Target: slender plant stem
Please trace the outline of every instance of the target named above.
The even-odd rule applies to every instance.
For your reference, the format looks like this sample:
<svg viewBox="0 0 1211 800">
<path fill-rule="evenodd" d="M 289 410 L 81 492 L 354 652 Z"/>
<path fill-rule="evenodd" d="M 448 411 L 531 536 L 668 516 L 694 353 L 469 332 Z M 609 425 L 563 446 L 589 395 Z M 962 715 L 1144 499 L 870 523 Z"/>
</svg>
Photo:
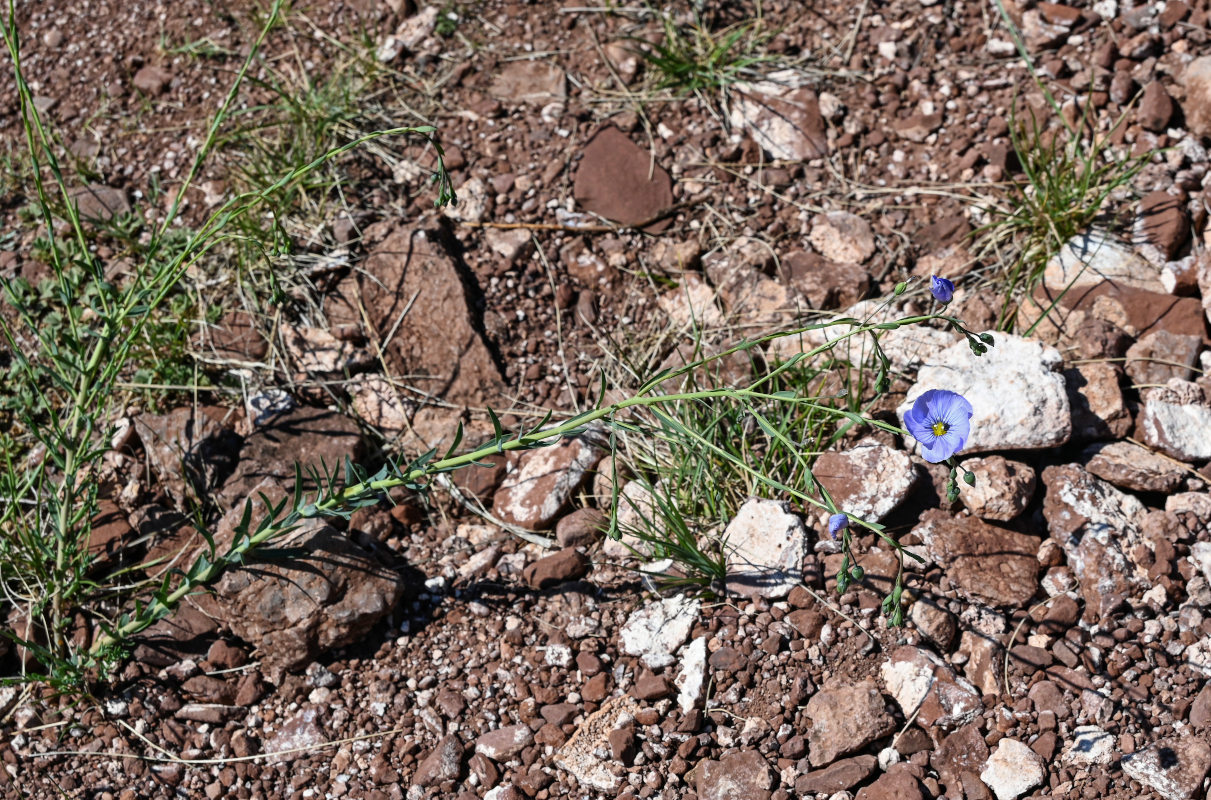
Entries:
<svg viewBox="0 0 1211 800">
<path fill-rule="evenodd" d="M 662 404 L 730 397 L 784 400 L 812 405 L 824 412 L 850 417 L 851 412 L 815 404 L 806 399 L 777 397 L 752 389 L 766 382 L 762 378 L 747 389 L 725 388 L 667 394 L 651 394 L 663 383 L 714 361 L 773 340 L 845 324 L 853 327 L 821 345 L 791 358 L 800 360 L 819 355 L 851 337 L 939 319 L 960 326 L 956 319 L 938 314 L 926 314 L 886 323 L 864 324 L 851 318 L 810 325 L 744 342 L 670 372 L 659 374 L 641 385 L 631 397 L 587 411 L 559 424 L 507 439 L 499 435 L 493 442 L 457 456 L 450 456 L 380 478 L 353 483 L 324 500 L 296 506 L 281 520 L 267 520 L 256 532 L 238 538 L 229 551 L 213 561 L 198 562 L 175 589 L 156 597 L 131 618 L 95 639 L 90 652 L 94 656 L 135 634 L 169 613 L 184 597 L 218 578 L 228 566 L 242 561 L 258 547 L 296 529 L 301 520 L 330 516 L 367 497 L 378 496 L 400 486 L 419 486 L 426 478 L 475 464 L 494 454 L 532 449 L 545 441 L 578 434 L 594 423 L 629 409 L 658 407 Z M 778 483 L 773 483 L 800 499 L 824 507 L 818 500 Z"/>
</svg>

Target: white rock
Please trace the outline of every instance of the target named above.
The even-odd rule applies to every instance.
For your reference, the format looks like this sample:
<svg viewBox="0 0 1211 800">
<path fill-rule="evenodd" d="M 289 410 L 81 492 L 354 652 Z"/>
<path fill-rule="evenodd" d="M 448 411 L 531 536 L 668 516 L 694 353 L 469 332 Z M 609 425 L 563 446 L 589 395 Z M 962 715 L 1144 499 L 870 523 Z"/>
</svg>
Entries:
<svg viewBox="0 0 1211 800">
<path fill-rule="evenodd" d="M 510 263 L 517 257 L 530 241 L 531 237 L 529 231 L 518 229 L 509 230 L 490 228 L 484 231 L 484 240 L 490 249 Z"/>
<path fill-rule="evenodd" d="M 1073 737 L 1063 754 L 1062 759 L 1065 763 L 1094 764 L 1104 765 L 1109 764 L 1112 759 L 1115 750 L 1116 740 L 1113 735 L 1102 729 L 1095 726 L 1080 726 L 1073 731 Z"/>
<path fill-rule="evenodd" d="M 1096 285 L 1104 281 L 1111 281 L 1118 285 L 1129 286 L 1156 292 L 1164 292 L 1159 270 L 1144 259 L 1133 249 L 1110 234 L 1094 229 L 1090 229 L 1072 238 L 1046 265 L 1043 279 L 1045 287 L 1052 292 L 1057 292 Z"/>
<path fill-rule="evenodd" d="M 689 713 L 697 704 L 701 698 L 705 678 L 707 657 L 706 652 L 706 637 L 699 637 L 691 642 L 682 653 L 681 669 L 674 679 L 674 684 L 679 688 L 678 704 L 683 714 Z"/>
<path fill-rule="evenodd" d="M 930 389 L 948 389 L 965 397 L 972 404 L 971 435 L 962 452 L 966 454 L 995 450 L 1040 449 L 1058 446 L 1067 442 L 1071 434 L 1071 413 L 1063 375 L 1059 372 L 1063 359 L 1056 349 L 1014 335 L 997 332 L 993 334 L 995 342 L 983 356 L 976 356 L 965 341 L 953 345 L 929 360 L 918 371 L 917 381 L 897 411 L 901 420 L 919 396 Z"/>
<path fill-rule="evenodd" d="M 990 756 L 986 766 L 980 775 L 981 780 L 990 788 L 999 800 L 1014 800 L 1043 782 L 1046 775 L 1041 757 L 1025 744 L 1015 739 L 1002 739 L 995 750 Z"/>
<path fill-rule="evenodd" d="M 1179 460 L 1191 462 L 1211 459 L 1211 404 L 1200 384 L 1172 377 L 1164 387 L 1149 389 L 1144 395 L 1144 408 L 1140 421 L 1146 443 Z"/>
<path fill-rule="evenodd" d="M 1211 747 L 1201 735 L 1188 734 L 1156 742 L 1145 748 L 1122 758 L 1121 765 L 1125 774 L 1153 790 L 1165 800 L 1191 800 L 1195 795 L 1204 796 L 1201 790 L 1205 776 L 1211 766 Z"/>
<path fill-rule="evenodd" d="M 324 329 L 306 326 L 296 326 L 283 323 L 282 328 L 282 337 L 292 364 L 305 373 L 317 375 L 327 375 L 340 374 L 361 369 L 372 363 L 373 358 L 367 349 L 356 347 L 350 342 L 340 340 Z"/>
<path fill-rule="evenodd" d="M 892 370 L 896 372 L 911 375 L 915 374 L 921 365 L 937 354 L 957 341 L 958 335 L 949 330 L 941 330 L 923 325 L 909 325 L 897 329 L 881 333 L 880 342 L 891 363 Z"/>
<path fill-rule="evenodd" d="M 698 600 L 680 596 L 674 596 L 650 603 L 631 614 L 620 633 L 622 649 L 626 654 L 640 657 L 644 664 L 651 669 L 660 669 L 674 663 L 673 652 L 686 641 L 699 612 L 700 604 Z"/>
<path fill-rule="evenodd" d="M 807 547 L 807 532 L 800 518 L 791 512 L 790 505 L 782 501 L 752 498 L 746 500 L 725 530 L 728 590 L 750 597 L 782 598 L 802 580 L 802 563 Z"/>
<path fill-rule="evenodd" d="M 1191 547 L 1191 562 L 1200 570 L 1207 581 L 1211 582 L 1211 542 L 1195 542 Z"/>
<path fill-rule="evenodd" d="M 610 732 L 633 718 L 639 709 L 639 702 L 628 695 L 606 698 L 599 709 L 584 719 L 570 739 L 556 752 L 553 763 L 571 774 L 582 787 L 606 793 L 610 796 L 616 795 L 622 781 L 615 763 L 611 760 L 608 737 Z"/>
</svg>

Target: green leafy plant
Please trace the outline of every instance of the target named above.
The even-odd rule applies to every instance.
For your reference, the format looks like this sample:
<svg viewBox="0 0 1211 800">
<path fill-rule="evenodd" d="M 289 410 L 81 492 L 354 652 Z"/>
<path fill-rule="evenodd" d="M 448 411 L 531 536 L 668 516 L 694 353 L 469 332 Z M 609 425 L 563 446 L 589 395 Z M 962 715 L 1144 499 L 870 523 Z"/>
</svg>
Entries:
<svg viewBox="0 0 1211 800">
<path fill-rule="evenodd" d="M 55 146 L 34 105 L 32 92 L 23 74 L 15 1 L 10 0 L 3 35 L 12 62 L 30 164 L 28 190 L 43 234 L 38 254 L 50 268 L 51 280 L 40 287 L 0 278 L 6 309 L 0 316 L 0 332 L 7 349 L 6 421 L 11 423 L 0 457 L 0 579 L 11 624 L 2 631 L 28 654 L 17 680 L 40 680 L 68 692 L 108 669 L 121 654 L 123 623 L 111 618 L 142 585 L 116 584 L 97 574 L 88 542 L 99 499 L 103 456 L 108 448 L 121 398 L 116 384 L 133 370 L 135 357 L 180 341 L 178 328 L 158 328 L 161 311 L 171 311 L 182 276 L 225 242 L 239 235 L 238 224 L 347 151 L 386 136 L 409 134 L 430 137 L 433 127 L 400 127 L 363 134 L 325 150 L 254 187 L 231 194 L 199 227 L 182 233 L 175 229 L 183 198 L 216 145 L 245 80 L 282 8 L 282 0 L 275 1 L 221 104 L 163 221 L 139 234 L 138 259 L 125 277 L 111 278 L 89 244 L 94 229 L 80 218 L 55 152 Z M 455 199 L 436 143 L 439 204 Z M 77 639 L 80 625 L 110 631 L 88 645 Z M 196 563 L 185 579 L 208 573 Z M 146 620 L 147 607 L 138 605 L 133 617 Z"/>
<path fill-rule="evenodd" d="M 495 412 L 487 411 L 495 434 L 486 444 L 456 455 L 464 433 L 460 424 L 446 453 L 439 459 L 434 449 L 405 464 L 390 460 L 372 475 L 347 459 L 342 470 L 330 470 L 324 465 L 305 468 L 315 493 L 305 493 L 304 468 L 297 464 L 294 494 L 274 504 L 263 497 L 264 513 L 254 522 L 254 501 L 248 499 L 230 545 L 220 552 L 213 537 L 207 537 L 208 551 L 199 555 L 187 570 L 166 575 L 148 602 L 125 614 L 93 643 L 88 654 L 96 660 L 172 612 L 185 597 L 217 579 L 227 568 L 242 563 L 250 554 L 296 529 L 304 520 L 328 517 L 348 518 L 355 510 L 391 499 L 389 491 L 401 487 L 414 492 L 426 492 L 436 477 L 466 467 L 485 465 L 487 456 L 548 446 L 568 437 L 581 435 L 598 423 L 615 432 L 641 433 L 644 429 L 629 417 L 634 409 L 659 415 L 661 407 L 678 402 L 731 398 L 746 404 L 759 425 L 774 439 L 787 439 L 756 408 L 771 401 L 806 410 L 811 409 L 856 423 L 903 434 L 903 429 L 788 391 L 772 391 L 771 380 L 803 361 L 820 355 L 853 337 L 871 334 L 937 319 L 945 320 L 977 347 L 981 341 L 956 319 L 937 315 L 924 315 L 870 325 L 848 318 L 777 333 L 740 344 L 677 369 L 662 369 L 622 400 L 607 403 L 605 378 L 592 408 L 554 425 L 551 411 L 535 426 L 511 432 L 505 430 Z M 706 365 L 782 337 L 840 325 L 851 328 L 811 351 L 793 356 L 769 374 L 742 388 L 712 388 L 664 393 L 660 386 Z M 679 431 L 757 481 L 799 503 L 837 512 L 832 500 L 814 480 L 790 486 L 779 477 L 763 474 L 740 457 L 703 439 L 699 433 L 686 429 Z M 854 520 L 879 535 L 902 556 L 905 550 L 876 523 Z M 620 536 L 615 517 L 609 535 Z M 616 481 L 612 505 L 617 508 L 618 494 Z"/>
</svg>

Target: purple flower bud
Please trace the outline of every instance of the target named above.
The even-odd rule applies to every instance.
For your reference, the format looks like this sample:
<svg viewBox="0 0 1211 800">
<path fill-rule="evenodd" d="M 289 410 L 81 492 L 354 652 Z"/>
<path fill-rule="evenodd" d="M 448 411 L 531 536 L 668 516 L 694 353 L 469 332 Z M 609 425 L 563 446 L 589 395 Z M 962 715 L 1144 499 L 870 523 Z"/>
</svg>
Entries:
<svg viewBox="0 0 1211 800">
<path fill-rule="evenodd" d="M 843 513 L 838 513 L 830 516 L 828 525 L 830 537 L 835 540 L 839 531 L 848 527 L 849 523 L 849 519 L 847 515 Z"/>
<path fill-rule="evenodd" d="M 931 284 L 930 289 L 931 293 L 940 303 L 945 304 L 949 303 L 953 298 L 955 287 L 953 282 L 947 279 L 935 275 L 931 277 Z"/>
</svg>

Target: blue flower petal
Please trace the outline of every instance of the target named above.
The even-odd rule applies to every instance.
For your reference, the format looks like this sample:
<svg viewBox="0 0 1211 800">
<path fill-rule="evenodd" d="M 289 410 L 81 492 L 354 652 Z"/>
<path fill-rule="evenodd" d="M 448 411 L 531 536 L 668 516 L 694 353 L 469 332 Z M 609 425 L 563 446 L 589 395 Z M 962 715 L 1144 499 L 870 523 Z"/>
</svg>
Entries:
<svg viewBox="0 0 1211 800">
<path fill-rule="evenodd" d="M 934 389 L 925 392 L 915 401 L 913 407 L 904 414 L 905 425 L 911 435 L 921 443 L 923 458 L 932 463 L 938 463 L 951 457 L 965 446 L 970 434 L 970 419 L 973 413 L 972 405 L 959 394 L 948 390 Z M 934 435 L 933 424 L 941 421 L 947 428 L 946 433 L 940 436 Z"/>
<path fill-rule="evenodd" d="M 953 298 L 955 287 L 952 281 L 935 275 L 931 277 L 931 283 L 930 290 L 932 295 L 941 303 L 945 304 L 950 302 Z"/>
<path fill-rule="evenodd" d="M 849 523 L 849 519 L 847 515 L 843 513 L 838 513 L 830 516 L 828 527 L 830 536 L 835 539 L 838 532 L 843 529 L 848 527 Z"/>
</svg>

